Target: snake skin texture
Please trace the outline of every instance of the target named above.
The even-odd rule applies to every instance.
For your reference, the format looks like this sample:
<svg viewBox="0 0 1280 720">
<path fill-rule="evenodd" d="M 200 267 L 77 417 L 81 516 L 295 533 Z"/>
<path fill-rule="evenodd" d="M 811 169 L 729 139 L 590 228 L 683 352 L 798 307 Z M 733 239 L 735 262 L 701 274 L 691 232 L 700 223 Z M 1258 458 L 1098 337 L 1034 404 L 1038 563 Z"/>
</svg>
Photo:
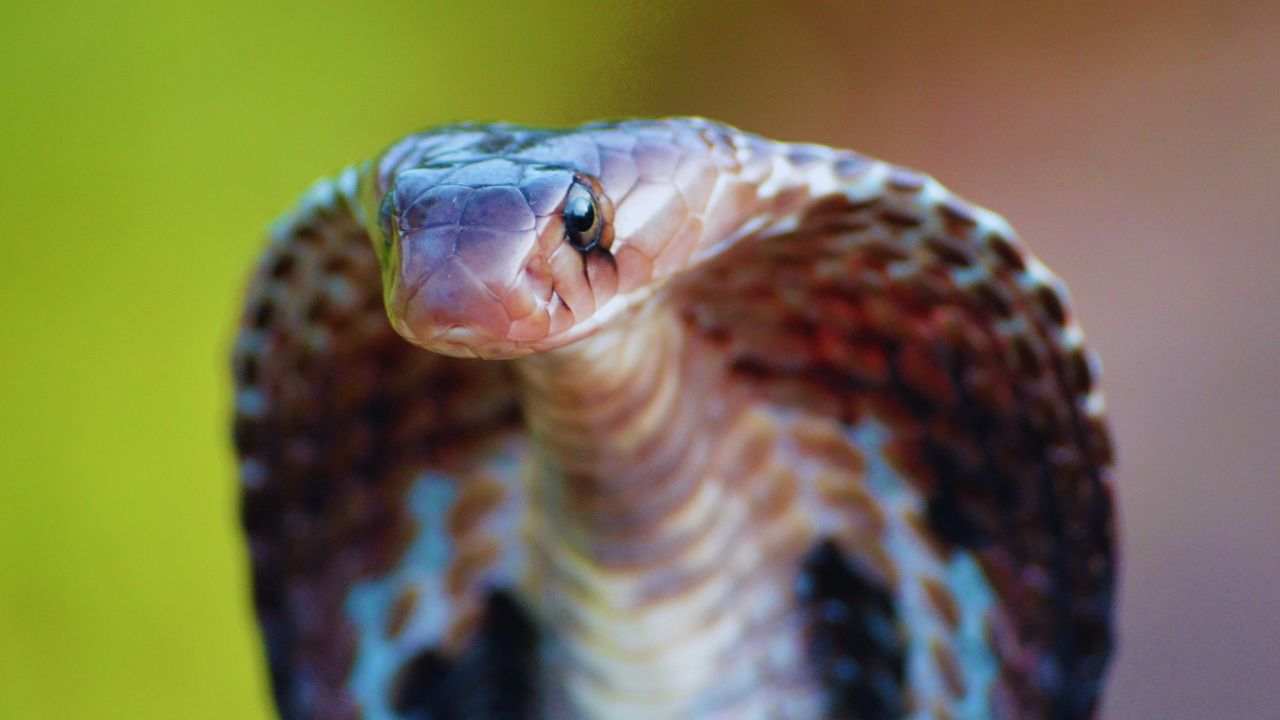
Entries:
<svg viewBox="0 0 1280 720">
<path fill-rule="evenodd" d="M 771 141 L 696 117 L 544 130 L 505 125 L 453 125 L 409 136 L 373 160 L 321 182 L 276 226 L 249 288 L 234 356 L 236 431 L 254 596 L 282 718 L 762 718 L 1083 720 L 1094 716 L 1110 649 L 1115 563 L 1110 444 L 1095 364 L 1060 282 L 1026 250 L 1002 218 L 955 197 L 932 178 L 844 150 Z"/>
</svg>

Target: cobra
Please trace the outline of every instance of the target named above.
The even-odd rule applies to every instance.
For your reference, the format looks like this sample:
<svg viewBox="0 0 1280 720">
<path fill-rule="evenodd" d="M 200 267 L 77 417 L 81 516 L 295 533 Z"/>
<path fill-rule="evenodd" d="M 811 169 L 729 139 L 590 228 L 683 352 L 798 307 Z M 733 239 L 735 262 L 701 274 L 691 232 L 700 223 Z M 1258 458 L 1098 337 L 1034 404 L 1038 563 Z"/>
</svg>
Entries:
<svg viewBox="0 0 1280 720">
<path fill-rule="evenodd" d="M 962 200 L 929 177 L 844 150 L 773 141 L 699 118 L 597 123 L 561 131 L 469 123 L 422 132 L 316 186 L 274 229 L 249 288 L 234 357 L 237 443 L 255 600 L 279 711 L 285 718 L 985 718 L 1077 720 L 1094 717 L 1109 651 L 1115 565 L 1110 444 L 1096 367 L 1060 282 L 1025 249 L 1003 218 Z"/>
</svg>

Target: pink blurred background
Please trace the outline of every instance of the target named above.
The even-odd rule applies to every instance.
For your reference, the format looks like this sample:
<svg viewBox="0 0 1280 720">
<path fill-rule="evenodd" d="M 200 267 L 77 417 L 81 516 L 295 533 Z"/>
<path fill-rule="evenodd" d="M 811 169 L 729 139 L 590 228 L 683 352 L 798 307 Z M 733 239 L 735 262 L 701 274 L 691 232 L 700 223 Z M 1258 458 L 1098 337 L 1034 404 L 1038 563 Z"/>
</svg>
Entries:
<svg viewBox="0 0 1280 720">
<path fill-rule="evenodd" d="M 1068 282 L 1089 337 L 1104 360 L 1104 381 L 1118 445 L 1123 548 L 1119 647 L 1105 702 L 1105 718 L 1280 718 L 1280 263 L 1280 8 L 1274 3 L 992 3 L 978 7 L 906 5 L 854 9 L 832 1 L 799 7 L 761 3 L 750 12 L 710 10 L 682 24 L 683 34 L 650 47 L 651 62 L 667 68 L 653 77 L 660 111 L 709 114 L 769 135 L 845 146 L 927 171 L 969 198 L 1007 215 L 1033 249 Z"/>
</svg>

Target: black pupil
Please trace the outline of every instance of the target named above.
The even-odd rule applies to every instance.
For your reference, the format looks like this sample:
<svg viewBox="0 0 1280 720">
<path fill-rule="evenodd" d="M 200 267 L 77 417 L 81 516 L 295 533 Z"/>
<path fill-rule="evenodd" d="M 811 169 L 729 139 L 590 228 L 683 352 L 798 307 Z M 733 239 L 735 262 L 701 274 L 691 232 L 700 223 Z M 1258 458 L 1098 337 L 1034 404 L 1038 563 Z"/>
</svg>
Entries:
<svg viewBox="0 0 1280 720">
<path fill-rule="evenodd" d="M 588 198 L 579 196 L 571 199 L 567 204 L 564 211 L 565 222 L 567 231 L 574 236 L 575 240 L 587 243 L 591 241 L 591 237 L 580 237 L 592 230 L 595 220 L 595 209 Z"/>
</svg>

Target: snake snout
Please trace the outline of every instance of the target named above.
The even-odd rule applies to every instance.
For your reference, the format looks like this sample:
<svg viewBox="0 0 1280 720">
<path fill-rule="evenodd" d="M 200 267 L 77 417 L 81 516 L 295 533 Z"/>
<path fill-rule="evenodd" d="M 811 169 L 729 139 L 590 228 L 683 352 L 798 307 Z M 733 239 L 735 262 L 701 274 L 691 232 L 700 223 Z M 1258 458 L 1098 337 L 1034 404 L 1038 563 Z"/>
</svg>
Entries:
<svg viewBox="0 0 1280 720">
<path fill-rule="evenodd" d="M 424 190 L 410 186 L 414 197 L 397 197 L 396 241 L 399 247 L 388 290 L 390 312 L 399 333 L 416 344 L 445 354 L 496 356 L 507 354 L 512 320 L 502 300 L 511 290 L 537 240 L 532 217 L 523 218 L 518 211 L 523 200 L 517 191 L 507 188 L 475 188 L 445 185 Z"/>
<path fill-rule="evenodd" d="M 401 238 L 401 264 L 390 288 L 389 309 L 398 332 L 411 342 L 435 351 L 453 355 L 495 354 L 492 345 L 504 343 L 512 322 L 494 286 L 502 287 L 500 274 L 492 264 L 474 267 L 475 263 L 467 261 L 467 252 L 447 249 L 461 244 L 449 238 L 450 232 L 427 232 Z"/>
</svg>

